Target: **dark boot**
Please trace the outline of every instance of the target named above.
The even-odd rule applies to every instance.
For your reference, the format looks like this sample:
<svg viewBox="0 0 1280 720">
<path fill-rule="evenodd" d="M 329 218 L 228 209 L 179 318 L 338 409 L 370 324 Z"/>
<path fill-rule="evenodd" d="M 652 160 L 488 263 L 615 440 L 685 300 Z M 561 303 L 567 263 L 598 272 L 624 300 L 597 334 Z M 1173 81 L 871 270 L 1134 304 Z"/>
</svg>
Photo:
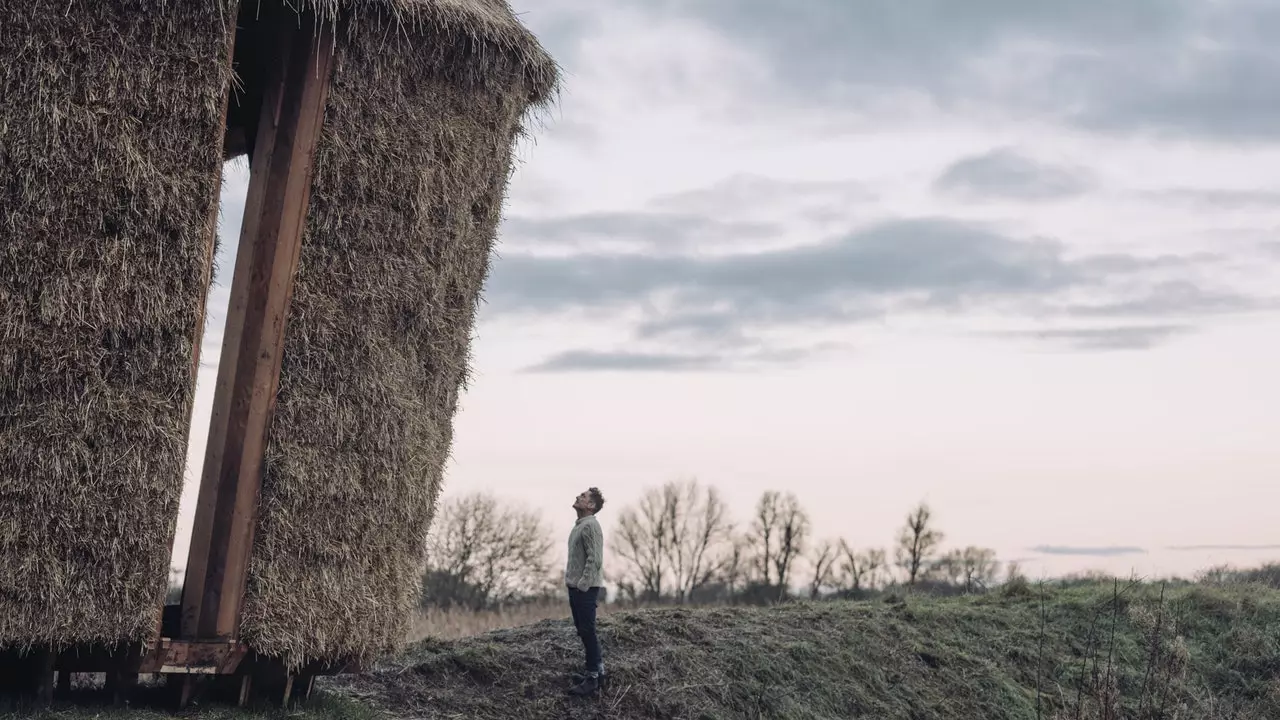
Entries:
<svg viewBox="0 0 1280 720">
<path fill-rule="evenodd" d="M 571 696 L 587 696 L 596 694 L 600 689 L 600 680 L 596 676 L 588 675 L 583 680 L 572 687 L 568 692 Z"/>
<path fill-rule="evenodd" d="M 574 685 L 579 684 L 591 677 L 585 672 L 578 671 L 571 674 L 571 680 Z M 608 673 L 601 671 L 597 676 L 597 681 L 601 690 L 605 689 L 609 679 Z"/>
</svg>

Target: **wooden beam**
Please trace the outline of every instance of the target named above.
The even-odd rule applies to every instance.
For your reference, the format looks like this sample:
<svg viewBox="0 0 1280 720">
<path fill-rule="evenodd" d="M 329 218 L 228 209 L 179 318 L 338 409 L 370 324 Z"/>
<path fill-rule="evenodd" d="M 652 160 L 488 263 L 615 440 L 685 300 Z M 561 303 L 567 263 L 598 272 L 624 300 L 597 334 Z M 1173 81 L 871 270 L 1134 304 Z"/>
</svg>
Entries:
<svg viewBox="0 0 1280 720">
<path fill-rule="evenodd" d="M 175 640 L 165 638 L 137 665 L 140 673 L 212 675 L 224 675 L 234 673 L 247 653 L 247 647 L 236 641 L 197 641 Z"/>
<path fill-rule="evenodd" d="M 278 384 L 286 320 L 308 207 L 313 157 L 320 133 L 333 59 L 334 29 L 319 22 L 312 13 L 300 17 L 283 7 L 263 5 L 263 22 L 272 22 L 277 30 L 266 67 L 271 70 L 259 123 L 225 333 L 183 597 L 182 636 L 187 639 L 236 640 L 260 491 L 263 451 Z"/>
</svg>

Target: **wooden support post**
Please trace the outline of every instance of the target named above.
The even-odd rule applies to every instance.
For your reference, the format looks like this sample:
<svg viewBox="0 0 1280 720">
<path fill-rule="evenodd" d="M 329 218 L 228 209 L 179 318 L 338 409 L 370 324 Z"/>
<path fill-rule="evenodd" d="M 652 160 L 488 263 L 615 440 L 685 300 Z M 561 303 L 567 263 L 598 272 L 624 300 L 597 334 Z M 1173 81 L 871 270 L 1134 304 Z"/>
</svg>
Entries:
<svg viewBox="0 0 1280 720">
<path fill-rule="evenodd" d="M 238 699 L 237 706 L 243 708 L 247 706 L 251 697 L 252 689 L 252 674 L 246 673 L 240 676 Z"/>
<path fill-rule="evenodd" d="M 56 673 L 54 667 L 57 655 L 49 648 L 35 653 L 31 659 L 32 663 L 32 669 L 35 674 L 33 686 L 36 703 L 43 706 L 51 705 L 53 700 Z"/>
<path fill-rule="evenodd" d="M 139 677 L 137 673 L 126 671 L 113 671 L 108 674 L 107 688 L 110 692 L 112 704 L 118 707 L 126 705 L 137 685 Z"/>
<path fill-rule="evenodd" d="M 291 707 L 293 691 L 295 680 L 295 674 L 289 673 L 285 679 L 281 701 L 281 707 L 287 709 Z"/>
<path fill-rule="evenodd" d="M 72 691 L 73 672 L 64 669 L 59 671 L 56 692 L 57 696 L 63 698 L 68 697 Z"/>
<path fill-rule="evenodd" d="M 263 21 L 278 29 L 266 67 L 272 68 L 259 123 L 218 376 L 183 596 L 182 634 L 185 639 L 236 639 L 258 504 L 263 451 L 278 384 L 286 319 L 308 206 L 313 157 L 320 133 L 332 66 L 334 31 L 309 13 L 301 18 L 282 6 L 264 7 Z"/>
<path fill-rule="evenodd" d="M 188 706 L 196 693 L 198 677 L 188 675 L 177 681 L 177 701 L 176 703 L 178 710 L 185 710 Z"/>
<path fill-rule="evenodd" d="M 304 677 L 305 682 L 300 693 L 300 699 L 304 702 L 309 701 L 314 691 L 316 676 L 314 675 L 308 675 Z"/>
</svg>

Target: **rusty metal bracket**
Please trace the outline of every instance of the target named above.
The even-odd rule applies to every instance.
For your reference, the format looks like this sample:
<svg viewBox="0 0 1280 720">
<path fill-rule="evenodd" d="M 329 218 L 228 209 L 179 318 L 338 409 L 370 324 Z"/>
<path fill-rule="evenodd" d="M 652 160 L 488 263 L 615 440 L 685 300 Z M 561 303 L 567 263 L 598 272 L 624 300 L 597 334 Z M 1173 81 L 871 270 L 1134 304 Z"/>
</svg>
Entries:
<svg viewBox="0 0 1280 720">
<path fill-rule="evenodd" d="M 249 649 L 242 643 L 225 641 L 189 641 L 164 638 L 144 656 L 138 669 L 139 673 L 151 673 L 185 675 L 225 675 L 235 673 Z"/>
</svg>

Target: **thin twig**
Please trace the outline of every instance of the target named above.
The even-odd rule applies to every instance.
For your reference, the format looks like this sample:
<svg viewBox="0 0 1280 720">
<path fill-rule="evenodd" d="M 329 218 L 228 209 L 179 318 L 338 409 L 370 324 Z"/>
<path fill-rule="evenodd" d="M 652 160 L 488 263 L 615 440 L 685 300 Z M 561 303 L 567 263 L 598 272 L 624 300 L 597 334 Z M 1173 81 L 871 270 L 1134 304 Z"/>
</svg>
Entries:
<svg viewBox="0 0 1280 720">
<path fill-rule="evenodd" d="M 1042 709 L 1041 686 L 1043 667 L 1043 659 L 1046 623 L 1045 598 L 1044 581 L 1040 580 L 1040 621 L 1037 663 L 1036 692 L 1036 720 L 1042 720 Z"/>
<path fill-rule="evenodd" d="M 1115 646 L 1115 634 L 1118 621 L 1119 593 L 1118 578 L 1113 580 L 1112 619 L 1112 624 L 1110 636 L 1107 668 L 1104 683 L 1103 691 L 1106 695 L 1106 702 L 1103 708 L 1103 720 L 1114 720 L 1112 704 L 1113 700 L 1110 694 Z"/>
<path fill-rule="evenodd" d="M 1166 663 L 1165 683 L 1161 690 L 1160 707 L 1158 713 L 1158 717 L 1165 717 L 1166 705 L 1169 696 L 1169 692 L 1172 685 L 1175 668 L 1171 657 Z M 1175 641 L 1178 637 L 1180 632 L 1180 617 L 1175 615 L 1173 620 L 1172 637 Z"/>
<path fill-rule="evenodd" d="M 1139 720 L 1143 717 L 1143 712 L 1147 705 L 1149 683 L 1153 673 L 1159 661 L 1159 648 L 1162 630 L 1164 608 L 1163 603 L 1166 585 L 1162 581 L 1157 616 L 1157 621 L 1150 644 L 1147 665 L 1140 695 L 1138 715 Z"/>
<path fill-rule="evenodd" d="M 1077 686 L 1076 709 L 1076 720 L 1082 720 L 1083 700 L 1083 691 L 1089 658 L 1095 656 L 1094 642 L 1096 637 L 1096 627 L 1101 614 L 1099 610 L 1095 610 L 1091 622 L 1088 634 Z"/>
</svg>

